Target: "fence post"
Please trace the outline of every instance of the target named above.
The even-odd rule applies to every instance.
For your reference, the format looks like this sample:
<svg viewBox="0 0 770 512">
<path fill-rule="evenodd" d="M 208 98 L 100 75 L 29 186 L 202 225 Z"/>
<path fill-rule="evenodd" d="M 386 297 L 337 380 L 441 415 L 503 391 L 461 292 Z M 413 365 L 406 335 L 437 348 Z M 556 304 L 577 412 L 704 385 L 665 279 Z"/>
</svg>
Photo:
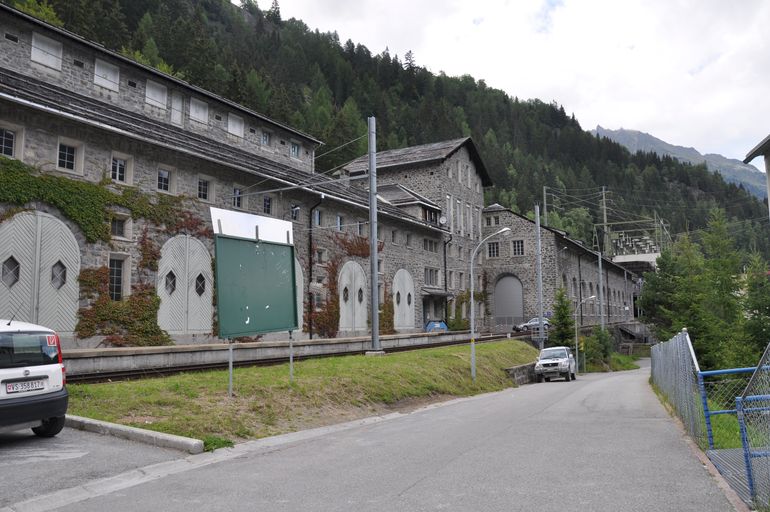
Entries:
<svg viewBox="0 0 770 512">
<path fill-rule="evenodd" d="M 701 372 L 697 373 L 698 384 L 704 415 L 707 432 L 708 445 L 710 450 L 714 450 L 714 445 L 713 434 L 710 415 L 711 416 L 707 398 L 703 376 Z"/>
<path fill-rule="evenodd" d="M 748 490 L 751 501 L 754 502 L 756 495 L 755 491 L 750 447 L 744 418 L 743 401 L 743 397 L 736 397 L 736 404 L 737 416 L 739 424 L 741 439 L 746 470 Z"/>
</svg>

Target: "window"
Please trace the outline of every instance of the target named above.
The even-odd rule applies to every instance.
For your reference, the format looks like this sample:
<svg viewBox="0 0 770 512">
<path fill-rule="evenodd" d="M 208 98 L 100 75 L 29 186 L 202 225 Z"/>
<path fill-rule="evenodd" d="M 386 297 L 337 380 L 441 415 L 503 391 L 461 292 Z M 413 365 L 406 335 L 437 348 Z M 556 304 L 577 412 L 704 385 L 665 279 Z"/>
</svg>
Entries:
<svg viewBox="0 0 770 512">
<path fill-rule="evenodd" d="M 397 242 L 397 230 L 391 230 L 391 242 L 392 244 L 396 244 Z"/>
<path fill-rule="evenodd" d="M 382 227 L 378 225 L 377 227 L 377 231 L 376 236 L 378 241 L 382 241 L 383 240 L 382 235 Z"/>
<path fill-rule="evenodd" d="M 157 176 L 157 189 L 161 191 L 168 192 L 172 192 L 171 188 L 172 172 L 167 169 L 159 169 Z"/>
<path fill-rule="evenodd" d="M 522 240 L 514 240 L 512 241 L 512 245 L 511 252 L 512 256 L 523 256 L 524 254 L 524 241 Z"/>
<path fill-rule="evenodd" d="M 453 289 L 454 287 L 454 273 L 453 271 L 449 271 L 448 274 L 448 287 Z"/>
<path fill-rule="evenodd" d="M 437 241 L 425 238 L 424 240 L 423 238 L 423 246 L 424 250 L 429 252 L 436 253 L 438 252 L 438 243 Z"/>
<path fill-rule="evenodd" d="M 6 39 L 14 43 L 18 43 L 20 41 L 19 40 L 18 36 L 13 34 L 7 33 L 5 33 L 5 39 Z"/>
<path fill-rule="evenodd" d="M 183 125 L 183 97 L 181 93 L 177 91 L 173 91 L 171 97 L 171 122 L 176 125 L 181 126 Z"/>
<path fill-rule="evenodd" d="M 382 259 L 378 259 L 377 262 L 377 270 L 378 274 L 382 274 L 384 271 L 383 261 Z"/>
<path fill-rule="evenodd" d="M 20 263 L 12 256 L 4 260 L 2 267 L 2 280 L 5 285 L 9 288 L 18 282 L 20 277 Z"/>
<path fill-rule="evenodd" d="M 463 260 L 464 254 L 463 247 L 458 245 L 457 248 L 457 258 L 461 260 Z"/>
<path fill-rule="evenodd" d="M 463 272 L 459 272 L 458 275 L 458 288 L 461 290 L 465 290 L 464 274 Z"/>
<path fill-rule="evenodd" d="M 343 217 L 341 215 L 337 215 L 336 218 L 336 227 L 337 231 L 343 231 L 344 221 Z"/>
<path fill-rule="evenodd" d="M 60 142 L 59 145 L 57 165 L 58 168 L 74 171 L 75 167 L 77 149 L 75 146 Z"/>
<path fill-rule="evenodd" d="M 116 301 L 122 300 L 123 296 L 124 268 L 125 259 L 114 257 L 110 257 L 109 262 L 109 280 L 108 284 L 109 296 L 111 300 Z"/>
<path fill-rule="evenodd" d="M 326 251 L 323 249 L 317 249 L 315 253 L 315 261 L 317 264 L 321 264 L 325 263 L 326 259 Z"/>
<path fill-rule="evenodd" d="M 261 144 L 265 146 L 270 146 L 271 144 L 271 133 L 269 132 L 263 131 L 262 134 L 261 140 Z"/>
<path fill-rule="evenodd" d="M 234 187 L 233 189 L 232 206 L 236 208 L 242 208 L 242 189 L 238 187 Z"/>
<path fill-rule="evenodd" d="M 439 273 L 438 269 L 432 268 L 425 268 L 424 276 L 425 276 L 425 285 L 431 285 L 435 286 L 439 285 L 438 277 L 439 279 Z"/>
<path fill-rule="evenodd" d="M 313 224 L 316 226 L 321 226 L 322 219 L 322 215 L 320 210 L 317 209 L 313 211 Z"/>
<path fill-rule="evenodd" d="M 0 128 L 0 155 L 10 157 L 14 157 L 15 142 L 16 138 L 16 132 L 6 129 Z"/>
<path fill-rule="evenodd" d="M 62 51 L 63 47 L 61 43 L 49 38 L 33 32 L 32 37 L 31 59 L 32 61 L 57 70 L 61 70 L 62 60 Z"/>
<path fill-rule="evenodd" d="M 365 232 L 365 222 L 363 221 L 358 221 L 357 224 L 357 232 L 358 236 L 364 236 Z"/>
<path fill-rule="evenodd" d="M 499 242 L 488 242 L 487 245 L 487 253 L 489 258 L 495 258 L 499 257 Z"/>
<path fill-rule="evenodd" d="M 94 83 L 97 85 L 116 92 L 119 91 L 119 68 L 116 66 L 108 63 L 99 59 L 95 59 L 94 78 Z"/>
<path fill-rule="evenodd" d="M 300 205 L 292 205 L 291 208 L 291 219 L 294 221 L 298 220 L 299 213 L 300 209 Z"/>
<path fill-rule="evenodd" d="M 466 214 L 467 228 L 466 232 L 469 236 L 473 237 L 473 223 L 472 212 L 470 204 L 466 203 Z"/>
<path fill-rule="evenodd" d="M 199 123 L 208 124 L 209 119 L 208 114 L 208 104 L 194 98 L 190 98 L 190 119 Z"/>
<path fill-rule="evenodd" d="M 209 187 L 210 183 L 208 179 L 198 178 L 197 191 L 197 198 L 204 200 L 209 200 Z"/>
<path fill-rule="evenodd" d="M 457 175 L 458 183 L 462 183 L 463 179 L 462 174 L 462 163 L 459 161 L 457 161 Z"/>
<path fill-rule="evenodd" d="M 51 284 L 54 289 L 60 289 L 66 284 L 67 278 L 67 270 L 65 265 L 61 261 L 57 261 L 52 267 L 51 278 Z"/>
<path fill-rule="evenodd" d="M 465 164 L 465 168 L 467 176 L 467 187 L 470 189 L 472 186 L 472 174 L 470 170 L 470 166 L 467 164 Z"/>
<path fill-rule="evenodd" d="M 122 183 L 131 184 L 133 179 L 133 158 L 128 155 L 117 152 L 113 152 L 111 157 L 110 174 L 111 180 Z"/>
<path fill-rule="evenodd" d="M 457 228 L 456 233 L 462 233 L 463 227 L 463 211 L 461 202 L 458 198 L 456 201 L 456 206 Z"/>
<path fill-rule="evenodd" d="M 290 148 L 290 156 L 294 158 L 300 158 L 300 145 L 296 143 L 292 142 Z"/>
<path fill-rule="evenodd" d="M 406 236 L 406 246 L 408 247 L 412 247 L 412 235 L 409 233 L 407 233 Z"/>
<path fill-rule="evenodd" d="M 272 211 L 272 198 L 269 196 L 264 196 L 263 201 L 263 213 L 268 214 L 266 215 L 271 215 Z"/>
<path fill-rule="evenodd" d="M 491 217 L 487 217 L 486 220 L 486 226 L 491 226 L 492 222 L 492 221 Z"/>
<path fill-rule="evenodd" d="M 122 238 L 125 237 L 125 230 L 126 220 L 122 218 L 112 218 L 111 223 L 111 235 L 114 237 L 118 237 Z"/>
<path fill-rule="evenodd" d="M 494 223 L 497 227 L 498 224 L 499 226 L 500 220 L 499 216 L 495 216 L 494 219 Z"/>
<path fill-rule="evenodd" d="M 198 296 L 202 296 L 205 292 L 206 288 L 206 282 L 205 277 L 201 274 L 199 274 L 196 278 L 195 285 L 195 289 L 196 293 Z"/>
<path fill-rule="evenodd" d="M 169 295 L 173 294 L 176 288 L 176 277 L 173 271 L 168 271 L 170 272 L 166 275 L 164 287 L 166 291 Z"/>
<path fill-rule="evenodd" d="M 238 137 L 244 137 L 244 122 L 242 118 L 236 115 L 232 114 L 228 114 L 228 131 L 229 133 Z"/>
<path fill-rule="evenodd" d="M 146 86 L 146 91 L 145 102 L 153 107 L 155 107 L 164 110 L 167 108 L 167 89 L 164 85 L 147 79 Z"/>
<path fill-rule="evenodd" d="M 450 231 L 454 231 L 454 211 L 452 205 L 452 196 L 447 194 L 446 199 L 446 208 L 445 212 L 449 217 L 449 225 Z"/>
</svg>

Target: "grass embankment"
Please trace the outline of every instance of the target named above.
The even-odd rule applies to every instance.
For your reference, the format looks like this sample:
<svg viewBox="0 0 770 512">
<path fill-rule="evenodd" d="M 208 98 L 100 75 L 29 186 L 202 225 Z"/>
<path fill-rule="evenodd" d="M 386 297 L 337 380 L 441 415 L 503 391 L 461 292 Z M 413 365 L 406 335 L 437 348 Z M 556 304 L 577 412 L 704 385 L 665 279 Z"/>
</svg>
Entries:
<svg viewBox="0 0 770 512">
<path fill-rule="evenodd" d="M 610 364 L 608 365 L 605 363 L 598 364 L 588 360 L 586 372 L 596 372 L 620 371 L 637 369 L 640 367 L 634 362 L 640 357 L 636 356 L 632 356 L 624 355 L 614 352 L 610 354 Z"/>
<path fill-rule="evenodd" d="M 521 341 L 506 340 L 500 342 L 480 344 L 476 347 L 477 378 L 474 385 L 470 376 L 470 350 L 468 345 L 445 347 L 390 354 L 382 357 L 350 356 L 304 360 L 295 363 L 293 384 L 289 382 L 288 364 L 265 367 L 244 367 L 234 369 L 234 397 L 228 398 L 228 374 L 226 370 L 184 373 L 167 377 L 109 383 L 69 385 L 70 398 L 69 413 L 101 420 L 202 439 L 208 448 L 226 445 L 233 441 L 252 439 L 350 420 L 444 397 L 450 398 L 500 390 L 513 385 L 503 368 L 534 362 L 538 351 Z"/>
</svg>

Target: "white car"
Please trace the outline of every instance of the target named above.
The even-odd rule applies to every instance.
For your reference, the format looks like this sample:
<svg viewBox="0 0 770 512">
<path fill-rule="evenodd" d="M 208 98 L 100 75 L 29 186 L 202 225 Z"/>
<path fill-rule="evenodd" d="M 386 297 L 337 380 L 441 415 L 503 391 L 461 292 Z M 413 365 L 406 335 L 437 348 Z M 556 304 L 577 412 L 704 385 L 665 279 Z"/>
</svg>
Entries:
<svg viewBox="0 0 770 512">
<path fill-rule="evenodd" d="M 535 365 L 535 373 L 537 382 L 550 381 L 551 378 L 563 377 L 567 381 L 576 379 L 576 363 L 570 348 L 561 346 L 548 348 L 542 350 Z"/>
<path fill-rule="evenodd" d="M 0 320 L 0 432 L 31 428 L 34 433 L 41 437 L 53 437 L 63 429 L 68 403 L 68 396 L 60 341 L 58 335 L 52 330 L 42 326 L 11 320 Z"/>
</svg>

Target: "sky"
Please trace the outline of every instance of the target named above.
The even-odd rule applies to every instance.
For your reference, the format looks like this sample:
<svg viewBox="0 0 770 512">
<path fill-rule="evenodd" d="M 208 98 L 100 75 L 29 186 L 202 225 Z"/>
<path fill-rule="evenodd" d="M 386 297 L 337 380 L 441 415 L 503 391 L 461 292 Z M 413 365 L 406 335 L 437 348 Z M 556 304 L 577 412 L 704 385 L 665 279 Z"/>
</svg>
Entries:
<svg viewBox="0 0 770 512">
<path fill-rule="evenodd" d="M 332 0 L 279 0 L 282 19 L 299 18 L 312 30 L 337 31 L 341 42 L 351 39 L 377 55 L 386 49 L 401 59 L 411 49 L 417 65 L 452 76 L 468 74 L 517 98 L 558 102 L 588 130 L 600 125 L 609 129 L 627 128 L 646 132 L 669 143 L 741 160 L 770 133 L 770 2 L 763 0 L 420 0 L 357 0 L 351 3 Z M 761 157 L 751 163 L 764 171 Z M 260 8 L 269 9 L 269 0 L 261 0 Z"/>
</svg>

